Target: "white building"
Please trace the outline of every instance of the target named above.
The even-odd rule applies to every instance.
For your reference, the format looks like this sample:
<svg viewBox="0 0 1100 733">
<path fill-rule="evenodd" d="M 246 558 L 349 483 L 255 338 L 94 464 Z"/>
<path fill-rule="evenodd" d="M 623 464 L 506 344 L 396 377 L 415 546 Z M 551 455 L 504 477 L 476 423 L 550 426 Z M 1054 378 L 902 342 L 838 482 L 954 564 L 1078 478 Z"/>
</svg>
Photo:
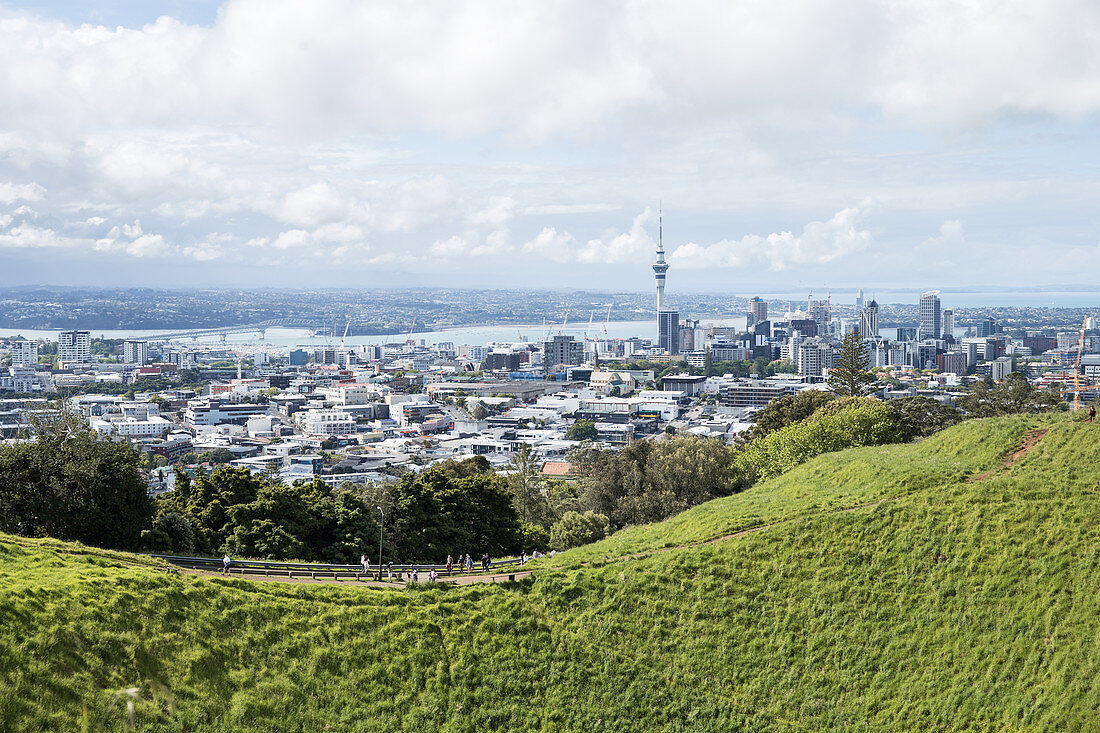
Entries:
<svg viewBox="0 0 1100 733">
<path fill-rule="evenodd" d="M 35 366 L 38 362 L 38 346 L 37 342 L 24 339 L 16 339 L 10 343 L 11 348 L 12 366 Z"/>
<path fill-rule="evenodd" d="M 330 436 L 356 432 L 356 423 L 353 417 L 346 412 L 334 410 L 310 410 L 296 416 L 306 434 Z"/>
<path fill-rule="evenodd" d="M 117 435 L 131 438 L 154 437 L 161 437 L 167 434 L 172 428 L 172 422 L 160 416 L 152 416 L 144 420 L 124 417 L 113 416 L 109 419 L 99 418 L 90 420 L 91 427 L 100 434 L 109 435 Z"/>
<path fill-rule="evenodd" d="M 1009 374 L 1014 371 L 1011 357 L 999 357 L 991 362 L 991 378 L 996 381 L 1003 379 Z"/>
<path fill-rule="evenodd" d="M 87 363 L 91 361 L 91 339 L 89 331 L 73 330 L 60 332 L 58 339 L 58 360 L 60 365 L 79 363 Z"/>
<path fill-rule="evenodd" d="M 142 340 L 127 339 L 124 343 L 124 363 L 143 365 L 149 362 L 148 343 Z"/>
</svg>

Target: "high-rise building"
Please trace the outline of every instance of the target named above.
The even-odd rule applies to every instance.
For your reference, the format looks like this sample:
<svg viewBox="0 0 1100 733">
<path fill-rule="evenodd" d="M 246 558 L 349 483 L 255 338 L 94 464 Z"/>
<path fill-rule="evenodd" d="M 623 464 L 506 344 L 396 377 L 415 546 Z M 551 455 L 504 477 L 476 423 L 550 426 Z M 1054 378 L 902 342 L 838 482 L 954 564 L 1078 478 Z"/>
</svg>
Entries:
<svg viewBox="0 0 1100 733">
<path fill-rule="evenodd" d="M 89 331 L 77 330 L 59 332 L 58 338 L 58 358 L 59 364 L 88 363 L 91 359 L 91 339 Z"/>
<path fill-rule="evenodd" d="M 857 291 L 855 304 L 858 311 L 864 308 L 864 293 L 861 288 Z"/>
<path fill-rule="evenodd" d="M 915 341 L 917 336 L 917 329 L 913 327 L 898 327 L 896 330 L 896 340 L 900 342 L 911 341 Z"/>
<path fill-rule="evenodd" d="M 876 301 L 872 299 L 865 309 L 862 310 L 860 315 L 859 332 L 863 338 L 877 338 L 879 335 L 879 307 Z"/>
<path fill-rule="evenodd" d="M 584 352 L 584 342 L 577 341 L 573 336 L 563 335 L 554 335 L 552 339 L 544 342 L 543 357 L 544 367 L 548 370 L 560 365 L 579 365 L 583 362 Z"/>
<path fill-rule="evenodd" d="M 679 311 L 666 309 L 658 312 L 658 348 L 669 354 L 678 354 L 680 350 L 679 337 Z"/>
<path fill-rule="evenodd" d="M 829 300 L 813 300 L 812 298 L 808 300 L 808 317 L 816 323 L 816 336 L 828 338 L 831 334 L 831 305 Z"/>
<path fill-rule="evenodd" d="M 983 318 L 978 321 L 976 328 L 976 337 L 991 337 L 1000 331 L 999 325 L 995 319 L 989 318 Z"/>
<path fill-rule="evenodd" d="M 942 338 L 946 339 L 950 339 L 954 338 L 954 314 L 953 309 L 944 309 L 942 312 Z"/>
<path fill-rule="evenodd" d="M 25 339 L 16 339 L 11 342 L 12 367 L 30 366 L 33 367 L 38 363 L 38 342 Z"/>
<path fill-rule="evenodd" d="M 942 335 L 942 319 L 940 299 L 940 291 L 933 290 L 923 293 L 920 298 L 918 334 L 919 341 L 928 338 L 939 339 Z"/>
<path fill-rule="evenodd" d="M 660 324 L 661 314 L 665 309 L 665 303 L 664 298 L 666 274 L 669 266 L 664 259 L 665 253 L 663 247 L 663 213 L 659 213 L 659 231 L 658 246 L 656 254 L 656 259 L 652 267 L 655 275 L 656 293 L 656 308 L 658 319 L 658 341 L 660 341 Z"/>
<path fill-rule="evenodd" d="M 748 303 L 747 316 L 747 328 L 752 328 L 757 324 L 764 322 L 768 319 L 768 303 L 758 296 L 754 296 Z"/>
<path fill-rule="evenodd" d="M 124 343 L 124 363 L 143 365 L 148 362 L 148 345 L 146 341 L 140 340 L 127 339 Z"/>
</svg>

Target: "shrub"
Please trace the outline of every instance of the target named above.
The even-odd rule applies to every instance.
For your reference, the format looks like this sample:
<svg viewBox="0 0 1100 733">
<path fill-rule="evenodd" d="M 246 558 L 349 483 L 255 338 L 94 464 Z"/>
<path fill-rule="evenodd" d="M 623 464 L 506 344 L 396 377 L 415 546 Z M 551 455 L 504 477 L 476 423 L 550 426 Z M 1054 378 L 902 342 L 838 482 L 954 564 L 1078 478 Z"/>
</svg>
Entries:
<svg viewBox="0 0 1100 733">
<path fill-rule="evenodd" d="M 571 511 L 565 513 L 559 521 L 552 527 L 550 535 L 550 545 L 559 551 L 601 540 L 607 536 L 609 527 L 608 518 L 604 515 L 588 511 L 583 514 Z"/>
</svg>

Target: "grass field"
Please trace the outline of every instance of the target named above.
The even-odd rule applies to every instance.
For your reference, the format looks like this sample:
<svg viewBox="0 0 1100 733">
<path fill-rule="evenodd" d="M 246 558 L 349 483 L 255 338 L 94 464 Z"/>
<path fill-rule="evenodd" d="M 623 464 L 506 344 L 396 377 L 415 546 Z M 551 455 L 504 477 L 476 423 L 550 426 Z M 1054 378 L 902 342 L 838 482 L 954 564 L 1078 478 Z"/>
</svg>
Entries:
<svg viewBox="0 0 1100 733">
<path fill-rule="evenodd" d="M 0 536 L 0 730 L 126 730 L 128 689 L 136 688 L 135 725 L 138 730 L 586 730 L 1090 730 L 1100 727 L 1100 549 L 1100 427 L 1057 418 L 1020 418 L 967 423 L 918 445 L 863 449 L 819 457 L 786 476 L 674 518 L 659 532 L 644 527 L 562 556 L 563 568 L 543 568 L 534 579 L 512 585 L 394 591 L 182 577 L 156 561 Z M 767 530 L 704 546 L 615 560 L 614 555 L 701 540 L 772 521 Z M 1031 451 L 1006 468 L 1002 459 L 1036 426 L 1051 429 Z M 883 499 L 892 500 L 846 512 L 833 511 Z"/>
</svg>

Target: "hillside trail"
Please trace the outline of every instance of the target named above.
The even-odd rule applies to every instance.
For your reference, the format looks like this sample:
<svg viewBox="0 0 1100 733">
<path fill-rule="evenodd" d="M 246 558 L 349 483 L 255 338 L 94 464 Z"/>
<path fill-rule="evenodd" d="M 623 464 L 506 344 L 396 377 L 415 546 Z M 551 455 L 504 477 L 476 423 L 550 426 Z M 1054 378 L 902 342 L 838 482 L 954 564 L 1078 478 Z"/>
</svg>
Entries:
<svg viewBox="0 0 1100 733">
<path fill-rule="evenodd" d="M 232 578 L 260 582 L 269 581 L 300 584 L 316 584 L 386 588 L 402 588 L 409 585 L 411 581 L 396 579 L 384 582 L 347 579 L 341 580 L 330 578 L 279 577 L 243 576 L 227 576 L 219 572 L 177 567 L 173 569 L 180 574 L 193 575 L 209 578 Z M 502 583 L 524 579 L 532 574 L 533 570 L 519 570 L 514 572 L 506 573 L 458 575 L 449 577 L 441 577 L 436 583 L 442 585 L 455 585 L 459 586 L 479 584 Z M 421 586 L 431 585 L 430 581 L 422 580 L 417 584 Z"/>
<path fill-rule="evenodd" d="M 1042 438 L 1049 432 L 1049 428 L 1028 430 L 1018 448 L 1004 456 L 1003 466 L 986 471 L 971 478 L 971 482 L 981 482 L 993 477 L 1001 475 L 1011 468 L 1014 463 L 1031 452 Z"/>
<path fill-rule="evenodd" d="M 733 540 L 806 518 L 802 515 L 744 529 L 718 537 L 702 541 L 654 549 L 620 556 L 604 558 L 601 563 L 643 558 L 651 555 L 695 548 Z M 973 482 L 980 482 L 1002 474 L 1011 468 L 1013 464 L 1031 452 L 1042 438 L 1049 432 L 1048 428 L 1029 430 L 1017 448 L 1004 456 L 1003 465 L 969 478 Z M 409 581 L 394 581 L 388 582 L 301 578 L 259 577 L 250 577 L 249 580 L 312 584 L 343 585 L 351 584 L 383 588 L 403 588 Z M 440 583 L 455 585 L 467 585 L 504 582 L 526 578 L 534 574 L 533 569 L 503 574 L 474 574 L 442 579 Z M 831 509 L 826 513 L 843 513 L 874 508 L 884 503 L 896 500 L 901 497 L 889 497 L 852 506 Z M 176 568 L 181 573 L 211 577 L 224 577 L 219 572 Z M 591 562 L 585 561 L 580 566 L 589 566 Z"/>
</svg>

